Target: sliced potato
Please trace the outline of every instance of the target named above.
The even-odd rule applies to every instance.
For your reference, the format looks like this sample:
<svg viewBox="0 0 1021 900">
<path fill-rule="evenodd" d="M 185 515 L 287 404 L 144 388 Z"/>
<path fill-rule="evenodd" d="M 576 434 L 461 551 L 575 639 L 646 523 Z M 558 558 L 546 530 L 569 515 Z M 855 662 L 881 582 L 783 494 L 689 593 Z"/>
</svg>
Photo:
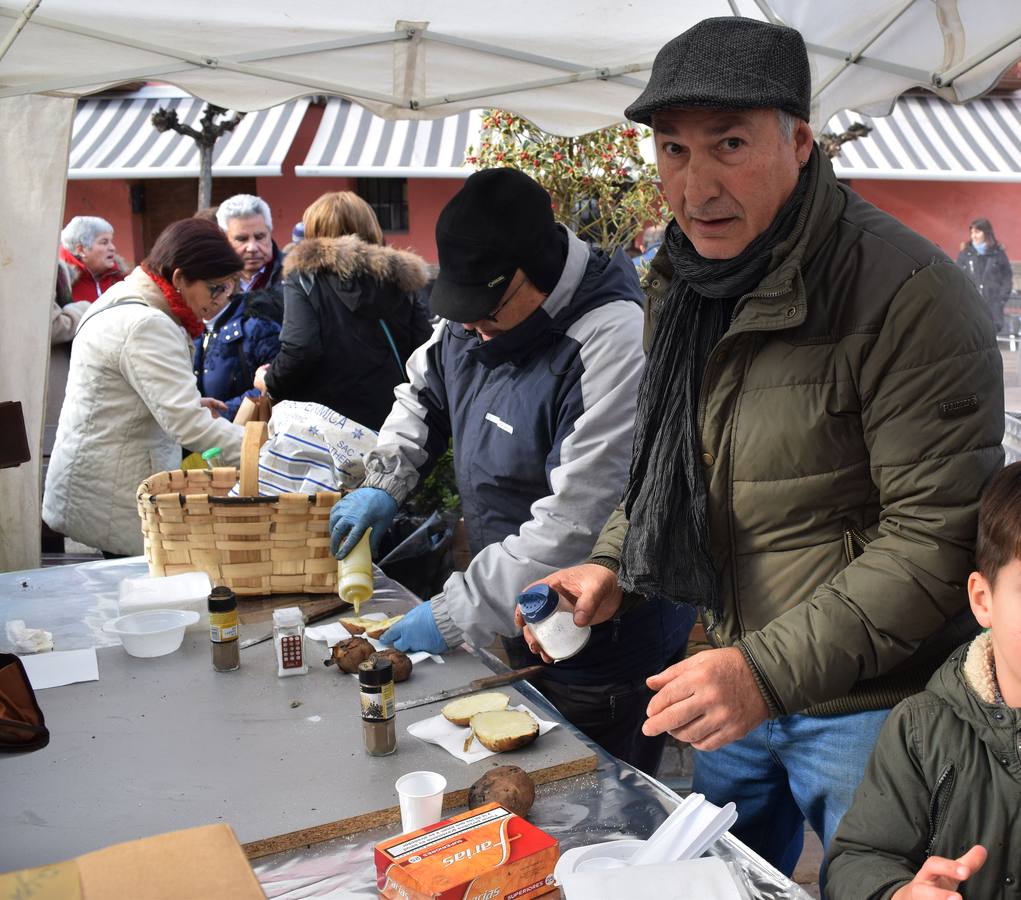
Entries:
<svg viewBox="0 0 1021 900">
<path fill-rule="evenodd" d="M 364 634 L 368 637 L 377 639 L 394 624 L 404 618 L 403 614 L 381 620 L 362 617 L 340 618 L 340 622 L 352 636 Z"/>
<path fill-rule="evenodd" d="M 528 712 L 517 710 L 495 710 L 476 713 L 470 720 L 470 726 L 475 736 L 484 747 L 495 752 L 503 752 L 521 748 L 533 742 L 539 734 L 539 725 Z"/>
<path fill-rule="evenodd" d="M 487 692 L 459 698 L 445 705 L 442 710 L 443 716 L 449 721 L 461 727 L 468 726 L 472 717 L 478 713 L 496 710 L 504 710 L 509 703 L 509 696 L 500 692 Z"/>
</svg>

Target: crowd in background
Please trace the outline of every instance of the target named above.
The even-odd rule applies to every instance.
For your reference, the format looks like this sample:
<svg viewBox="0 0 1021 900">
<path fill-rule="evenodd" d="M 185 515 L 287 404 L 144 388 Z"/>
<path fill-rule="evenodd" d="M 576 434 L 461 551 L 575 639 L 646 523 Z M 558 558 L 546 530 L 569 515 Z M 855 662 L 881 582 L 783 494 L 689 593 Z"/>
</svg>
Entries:
<svg viewBox="0 0 1021 900">
<path fill-rule="evenodd" d="M 373 209 L 354 193 L 338 192 L 324 195 L 308 208 L 285 254 L 272 239 L 272 211 L 260 197 L 242 194 L 166 228 L 141 264 L 133 270 L 117 255 L 113 225 L 98 216 L 74 216 L 61 233 L 56 291 L 52 305 L 51 352 L 44 452 L 49 455 L 43 513 L 46 526 L 111 556 L 142 552 L 133 499 L 138 483 L 153 472 L 179 466 L 181 451 L 220 447 L 226 464 L 235 462 L 242 428 L 233 423 L 245 399 L 313 400 L 376 430 L 389 412 L 407 357 L 431 332 L 425 297 L 430 269 L 416 254 L 387 247 Z M 116 371 L 115 386 L 96 375 Z M 105 314 L 96 327 L 87 324 L 101 309 Z"/>
</svg>

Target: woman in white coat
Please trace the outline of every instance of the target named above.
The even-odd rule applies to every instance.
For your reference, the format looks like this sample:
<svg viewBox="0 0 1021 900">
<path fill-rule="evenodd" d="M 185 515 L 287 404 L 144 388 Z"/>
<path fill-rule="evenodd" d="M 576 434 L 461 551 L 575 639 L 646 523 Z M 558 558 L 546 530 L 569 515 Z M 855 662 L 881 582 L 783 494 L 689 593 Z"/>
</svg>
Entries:
<svg viewBox="0 0 1021 900">
<path fill-rule="evenodd" d="M 108 289 L 83 317 L 73 343 L 67 387 L 45 485 L 42 518 L 53 530 L 100 550 L 108 557 L 143 553 L 136 498 L 138 485 L 152 473 L 180 467 L 182 447 L 195 452 L 220 446 L 224 465 L 238 464 L 243 429 L 216 415 L 223 403 L 199 396 L 191 366 L 191 337 L 202 333 L 202 320 L 214 318 L 230 298 L 242 262 L 216 224 L 199 218 L 175 222 L 161 233 L 147 258 L 121 282 Z"/>
</svg>

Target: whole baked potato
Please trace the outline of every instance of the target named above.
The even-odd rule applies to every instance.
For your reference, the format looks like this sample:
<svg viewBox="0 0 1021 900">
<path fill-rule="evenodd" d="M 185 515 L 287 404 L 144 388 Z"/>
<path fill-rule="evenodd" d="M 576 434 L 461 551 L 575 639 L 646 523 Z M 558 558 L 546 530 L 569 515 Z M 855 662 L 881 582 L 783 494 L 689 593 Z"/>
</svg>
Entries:
<svg viewBox="0 0 1021 900">
<path fill-rule="evenodd" d="M 404 682 L 411 676 L 413 668 L 412 662 L 406 654 L 394 648 L 387 648 L 373 652 L 369 660 L 383 659 L 392 663 L 393 677 L 395 683 Z"/>
<path fill-rule="evenodd" d="M 493 768 L 470 786 L 468 796 L 468 807 L 473 809 L 491 802 L 496 802 L 520 816 L 525 816 L 533 804 L 535 796 L 535 785 L 529 775 L 518 766 L 506 765 Z"/>
</svg>

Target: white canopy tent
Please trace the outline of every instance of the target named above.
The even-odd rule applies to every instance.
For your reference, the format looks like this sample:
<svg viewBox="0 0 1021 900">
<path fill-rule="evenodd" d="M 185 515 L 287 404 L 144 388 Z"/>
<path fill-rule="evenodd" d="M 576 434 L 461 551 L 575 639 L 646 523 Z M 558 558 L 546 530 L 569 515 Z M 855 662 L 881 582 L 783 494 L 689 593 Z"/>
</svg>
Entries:
<svg viewBox="0 0 1021 900">
<path fill-rule="evenodd" d="M 822 123 L 842 108 L 882 116 L 900 93 L 914 86 L 926 87 L 953 103 L 984 93 L 1021 53 L 1021 5 L 1015 0 L 859 0 L 852 4 L 798 0 L 643 0 L 627 5 L 611 0 L 554 3 L 538 0 L 483 6 L 467 0 L 379 0 L 371 4 L 338 4 L 324 0 L 248 0 L 242 7 L 199 0 L 179 0 L 172 4 L 142 4 L 128 0 L 45 0 L 32 0 L 25 6 L 0 3 L 0 168 L 5 178 L 5 214 L 0 220 L 0 311 L 5 327 L 0 335 L 0 398 L 20 399 L 25 406 L 31 447 L 39 448 L 47 350 L 47 318 L 54 277 L 54 255 L 47 252 L 60 228 L 69 142 L 76 98 L 124 82 L 159 79 L 222 106 L 251 112 L 311 94 L 330 94 L 353 100 L 384 118 L 430 119 L 485 106 L 507 107 L 553 133 L 578 134 L 622 120 L 622 111 L 643 87 L 656 52 L 664 41 L 708 15 L 741 15 L 786 22 L 802 31 L 810 51 L 814 87 L 813 122 Z M 27 567 L 38 560 L 38 462 L 0 472 L 0 569 Z"/>
</svg>

